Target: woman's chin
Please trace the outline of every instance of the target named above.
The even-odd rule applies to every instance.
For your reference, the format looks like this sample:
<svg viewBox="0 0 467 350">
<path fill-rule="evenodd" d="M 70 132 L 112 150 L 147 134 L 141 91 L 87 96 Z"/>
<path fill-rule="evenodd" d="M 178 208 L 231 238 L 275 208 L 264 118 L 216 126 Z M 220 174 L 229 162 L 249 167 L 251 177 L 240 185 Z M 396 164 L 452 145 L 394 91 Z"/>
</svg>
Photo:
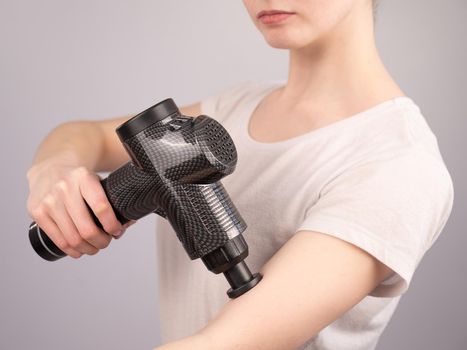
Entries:
<svg viewBox="0 0 467 350">
<path fill-rule="evenodd" d="M 308 33 L 308 35 L 304 35 L 305 33 L 296 30 L 292 30 L 277 30 L 263 31 L 262 33 L 264 38 L 269 45 L 274 48 L 283 49 L 297 49 L 308 45 L 315 40 L 315 33 Z"/>
<path fill-rule="evenodd" d="M 292 40 L 287 38 L 281 37 L 265 37 L 266 41 L 271 47 L 279 49 L 296 49 L 304 46 L 305 44 L 300 42 L 296 40 Z"/>
</svg>

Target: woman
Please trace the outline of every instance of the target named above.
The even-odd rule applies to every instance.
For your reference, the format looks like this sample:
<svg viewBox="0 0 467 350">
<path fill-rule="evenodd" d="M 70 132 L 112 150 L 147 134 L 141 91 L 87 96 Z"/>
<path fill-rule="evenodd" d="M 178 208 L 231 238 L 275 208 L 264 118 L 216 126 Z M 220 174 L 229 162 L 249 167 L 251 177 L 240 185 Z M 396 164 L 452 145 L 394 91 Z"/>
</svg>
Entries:
<svg viewBox="0 0 467 350">
<path fill-rule="evenodd" d="M 452 181 L 441 156 L 434 136 L 415 103 L 403 93 L 384 67 L 374 43 L 373 4 L 370 0 L 319 0 L 285 1 L 243 0 L 248 12 L 268 44 L 275 48 L 288 49 L 291 56 L 287 82 L 244 82 L 180 110 L 186 115 L 207 114 L 223 123 L 236 143 L 239 157 L 236 172 L 222 181 L 248 226 L 245 236 L 251 250 L 247 262 L 252 270 L 260 270 L 264 277 L 256 287 L 237 299 L 227 301 L 225 280 L 207 272 L 201 261 L 188 260 L 167 221 L 157 218 L 160 300 L 163 349 L 373 349 L 422 257 L 439 235 L 451 212 L 453 197 Z M 65 123 L 54 130 L 41 144 L 28 175 L 30 186 L 28 209 L 31 215 L 61 249 L 74 258 L 87 254 L 92 255 L 109 245 L 112 236 L 119 237 L 125 229 L 115 218 L 95 172 L 112 170 L 129 160 L 113 132 L 127 117 L 110 120 Z M 104 232 L 96 227 L 89 215 L 84 199 L 104 226 Z"/>
</svg>

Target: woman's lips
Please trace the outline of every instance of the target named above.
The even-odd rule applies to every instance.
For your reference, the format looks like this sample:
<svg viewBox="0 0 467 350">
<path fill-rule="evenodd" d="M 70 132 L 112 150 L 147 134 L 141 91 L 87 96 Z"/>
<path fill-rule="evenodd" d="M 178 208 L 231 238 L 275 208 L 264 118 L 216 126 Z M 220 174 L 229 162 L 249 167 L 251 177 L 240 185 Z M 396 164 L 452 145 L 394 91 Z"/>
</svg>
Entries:
<svg viewBox="0 0 467 350">
<path fill-rule="evenodd" d="M 269 11 L 261 11 L 257 16 L 258 19 L 264 24 L 276 24 L 284 21 L 295 13 L 291 12 L 278 10 L 271 10 Z"/>
</svg>

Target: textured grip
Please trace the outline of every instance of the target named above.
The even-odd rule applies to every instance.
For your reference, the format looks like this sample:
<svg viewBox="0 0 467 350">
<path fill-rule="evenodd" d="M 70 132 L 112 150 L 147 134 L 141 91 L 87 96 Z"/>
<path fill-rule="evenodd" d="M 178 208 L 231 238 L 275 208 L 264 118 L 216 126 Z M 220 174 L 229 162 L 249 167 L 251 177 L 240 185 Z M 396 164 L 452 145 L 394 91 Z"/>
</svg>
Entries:
<svg viewBox="0 0 467 350">
<path fill-rule="evenodd" d="M 160 177 L 154 172 L 151 173 L 145 172 L 135 166 L 132 162 L 129 162 L 113 172 L 104 180 L 105 182 L 103 185 L 107 196 L 116 214 L 128 220 L 137 220 L 150 213 L 157 211 L 157 213 L 163 216 L 163 211 L 158 207 L 157 200 L 163 192 L 163 183 Z"/>
</svg>

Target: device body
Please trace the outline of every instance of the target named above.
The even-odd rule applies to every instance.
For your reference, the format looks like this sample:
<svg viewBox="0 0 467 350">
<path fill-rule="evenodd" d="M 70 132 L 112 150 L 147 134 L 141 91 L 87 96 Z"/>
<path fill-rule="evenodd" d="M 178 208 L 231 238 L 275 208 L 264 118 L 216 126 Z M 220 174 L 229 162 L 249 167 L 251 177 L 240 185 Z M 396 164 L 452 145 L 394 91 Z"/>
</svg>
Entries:
<svg viewBox="0 0 467 350">
<path fill-rule="evenodd" d="M 132 220 L 137 220 L 150 213 L 156 213 L 169 221 L 186 251 L 191 259 L 201 258 L 209 270 L 215 273 L 223 273 L 232 287 L 228 292 L 229 297 L 234 298 L 249 290 L 261 280 L 261 274 L 252 275 L 244 261 L 248 253 L 248 247 L 242 235 L 247 226 L 232 202 L 220 180 L 234 171 L 237 159 L 235 146 L 228 132 L 216 120 L 204 115 L 193 118 L 182 115 L 172 99 L 166 99 L 135 116 L 117 128 L 116 132 L 132 160 L 108 175 L 101 183 L 118 219 L 123 223 Z M 65 255 L 34 222 L 30 227 L 29 236 L 32 244 L 37 253 L 47 260 L 57 260 Z"/>
</svg>

